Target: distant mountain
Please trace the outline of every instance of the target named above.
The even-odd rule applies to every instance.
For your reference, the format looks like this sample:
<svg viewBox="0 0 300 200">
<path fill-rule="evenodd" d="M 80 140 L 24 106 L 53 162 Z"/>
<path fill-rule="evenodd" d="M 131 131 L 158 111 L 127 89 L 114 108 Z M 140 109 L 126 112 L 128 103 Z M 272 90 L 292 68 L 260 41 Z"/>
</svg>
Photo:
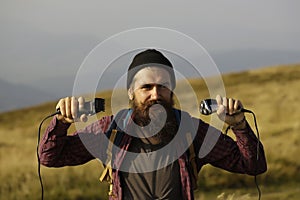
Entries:
<svg viewBox="0 0 300 200">
<path fill-rule="evenodd" d="M 50 93 L 27 86 L 9 83 L 5 81 L 1 80 L 0 81 L 0 112 L 3 112 L 18 109 L 35 105 L 40 103 L 43 102 L 49 101 L 49 99 L 53 99 L 54 96 Z"/>
<path fill-rule="evenodd" d="M 53 74 L 54 77 L 46 78 L 39 80 L 34 80 L 26 85 L 15 85 L 2 80 L 0 80 L 0 112 L 26 107 L 33 105 L 56 100 L 63 97 L 72 95 L 74 81 L 76 76 L 76 71 L 70 71 L 70 75 L 63 75 L 57 76 L 57 74 Z M 216 64 L 221 74 L 233 72 L 237 72 L 268 66 L 272 66 L 284 64 L 289 64 L 300 63 L 300 52 L 294 51 L 266 50 L 245 49 L 243 50 L 208 52 Z M 108 72 L 104 82 L 101 87 L 106 88 L 113 88 L 115 81 L 114 77 L 121 77 L 125 71 L 112 67 L 111 71 Z M 185 64 L 179 62 L 178 65 L 180 66 Z M 187 75 L 189 73 L 187 68 L 186 73 Z"/>
<path fill-rule="evenodd" d="M 216 51 L 208 52 L 217 66 L 219 70 L 222 74 L 226 73 L 237 72 L 259 68 L 268 66 L 272 66 L 286 64 L 291 64 L 300 63 L 300 52 L 297 51 L 271 50 L 240 49 L 242 50 L 224 51 Z M 45 78 L 41 80 L 34 80 L 28 85 L 31 87 L 36 88 L 40 90 L 44 90 L 56 95 L 56 97 L 62 97 L 67 96 L 72 94 L 73 86 L 76 75 L 76 71 L 70 71 L 70 75 L 62 75 L 58 76 L 54 73 L 55 77 Z M 101 87 L 111 89 L 114 85 L 116 81 L 114 78 L 123 76 L 124 69 L 114 65 L 106 75 L 105 80 Z M 188 68 L 185 68 L 184 75 L 193 76 L 195 75 L 195 72 Z M 174 62 L 175 67 L 180 67 L 186 64 L 179 60 L 174 60 L 170 59 Z"/>
<path fill-rule="evenodd" d="M 222 74 L 223 73 L 236 72 L 240 71 L 249 70 L 256 68 L 286 64 L 300 63 L 300 51 L 274 50 L 269 50 L 271 49 L 266 50 L 246 49 L 242 49 L 240 50 L 227 51 L 221 52 L 219 51 L 215 52 L 211 52 L 210 54 Z"/>
<path fill-rule="evenodd" d="M 34 80 L 28 84 L 30 87 L 35 88 L 38 90 L 46 91 L 52 94 L 55 99 L 63 97 L 72 95 L 73 86 L 75 77 L 71 75 L 67 75 L 63 76 L 64 75 L 59 76 L 55 75 L 57 76 L 50 78 L 46 78 L 42 79 Z"/>
</svg>

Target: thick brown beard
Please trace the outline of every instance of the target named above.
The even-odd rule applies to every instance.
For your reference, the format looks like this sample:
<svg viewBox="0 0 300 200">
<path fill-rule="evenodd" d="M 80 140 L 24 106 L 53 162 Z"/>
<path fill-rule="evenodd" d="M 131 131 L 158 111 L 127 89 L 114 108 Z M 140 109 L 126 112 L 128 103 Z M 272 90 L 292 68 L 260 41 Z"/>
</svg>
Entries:
<svg viewBox="0 0 300 200">
<path fill-rule="evenodd" d="M 176 118 L 173 109 L 173 99 L 171 98 L 170 102 L 165 101 L 161 100 L 152 101 L 148 101 L 144 103 L 139 103 L 134 100 L 131 103 L 131 104 L 133 111 L 133 121 L 138 125 L 141 127 L 145 127 L 146 125 L 148 128 L 148 130 L 143 129 L 143 131 L 149 131 L 150 135 L 156 132 L 159 132 L 153 137 L 155 137 L 161 141 L 161 143 L 167 143 L 172 140 L 175 135 L 176 135 L 178 128 L 178 126 Z M 160 113 L 151 113 L 153 121 L 152 122 L 149 116 L 149 110 L 151 106 L 155 105 L 156 104 L 162 105 L 165 110 L 167 115 L 167 118 L 165 124 L 161 124 L 163 123 L 160 116 Z M 160 130 L 157 130 L 158 128 L 156 127 L 164 127 Z M 151 122 L 151 126 L 148 126 L 150 123 Z"/>
</svg>

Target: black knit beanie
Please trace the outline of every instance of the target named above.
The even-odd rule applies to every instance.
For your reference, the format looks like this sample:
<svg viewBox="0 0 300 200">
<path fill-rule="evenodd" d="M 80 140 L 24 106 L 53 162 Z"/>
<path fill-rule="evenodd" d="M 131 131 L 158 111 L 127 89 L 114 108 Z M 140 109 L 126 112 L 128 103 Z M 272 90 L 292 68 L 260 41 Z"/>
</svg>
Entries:
<svg viewBox="0 0 300 200">
<path fill-rule="evenodd" d="M 149 66 L 153 66 L 162 67 L 169 72 L 171 80 L 171 89 L 174 89 L 176 85 L 175 75 L 172 64 L 171 63 L 162 53 L 154 49 L 148 49 L 136 55 L 130 65 L 128 69 L 127 76 L 127 89 L 129 89 L 131 83 L 133 79 L 133 78 L 138 71 L 144 68 Z"/>
</svg>

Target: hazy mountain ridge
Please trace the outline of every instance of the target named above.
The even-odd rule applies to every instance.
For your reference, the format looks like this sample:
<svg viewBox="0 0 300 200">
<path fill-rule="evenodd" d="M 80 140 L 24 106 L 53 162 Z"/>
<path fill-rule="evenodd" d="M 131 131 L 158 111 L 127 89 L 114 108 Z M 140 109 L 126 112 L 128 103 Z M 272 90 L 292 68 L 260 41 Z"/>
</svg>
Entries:
<svg viewBox="0 0 300 200">
<path fill-rule="evenodd" d="M 5 81 L 1 80 L 0 81 L 0 92 L 1 90 L 0 97 L 0 112 L 6 112 L 4 111 L 14 110 L 18 109 L 35 105 L 42 102 L 49 101 L 50 98 L 52 101 L 54 96 L 50 93 L 45 92 L 38 89 L 27 86 L 16 84 L 9 83 Z"/>
<path fill-rule="evenodd" d="M 300 64 L 293 64 L 289 65 L 282 65 L 272 66 L 260 68 L 238 72 L 223 74 L 222 78 L 228 90 L 231 86 L 244 84 L 256 86 L 254 85 L 259 84 L 270 82 L 289 82 L 296 81 L 300 80 Z M 25 109 L 38 109 L 42 106 L 45 110 L 53 110 L 53 108 L 47 108 L 47 104 L 52 106 L 57 102 L 50 99 L 57 98 L 56 95 L 52 95 L 45 92 L 45 96 L 39 96 L 43 91 L 29 87 L 20 85 L 16 85 L 8 83 L 0 79 L 0 86 L 1 92 L 5 93 L 9 93 L 17 98 L 12 99 L 6 98 L 1 97 L 1 101 L 3 100 L 4 105 L 6 101 L 9 105 L 13 102 L 18 102 L 21 98 L 25 98 L 21 101 L 29 103 L 31 105 L 23 108 L 17 108 L 10 111 L 16 113 Z M 190 84 L 198 89 L 203 89 L 203 84 L 205 84 L 202 79 L 195 79 L 190 79 Z M 108 90 L 103 93 L 101 92 L 97 94 L 106 99 L 110 100 L 111 91 Z M 39 93 L 38 98 L 37 99 L 27 94 L 28 95 L 21 96 L 28 91 Z M 19 93 L 11 93 L 10 88 L 15 91 L 22 91 Z M 0 109 L 4 109 L 6 108 L 0 105 Z M 180 85 L 176 86 L 180 88 Z M 105 103 L 109 103 L 108 101 Z"/>
<path fill-rule="evenodd" d="M 245 49 L 240 49 L 236 50 L 222 52 L 212 52 L 211 55 L 217 66 L 222 73 L 226 73 L 240 71 L 239 69 L 243 69 L 242 71 L 255 69 L 258 68 L 264 68 L 267 66 L 272 66 L 285 65 L 295 63 L 300 63 L 300 52 L 296 51 L 279 50 Z"/>
<path fill-rule="evenodd" d="M 59 76 L 55 74 L 50 78 L 46 78 L 39 80 L 33 80 L 29 83 L 25 85 L 18 85 L 10 83 L 7 81 L 0 80 L 1 85 L 0 86 L 1 99 L 0 112 L 8 111 L 26 107 L 41 103 L 55 100 L 59 98 L 72 95 L 73 84 L 77 73 L 72 71 L 69 75 L 60 74 Z M 259 50 L 251 49 L 245 50 L 238 50 L 222 52 L 208 52 L 216 64 L 220 72 L 224 74 L 235 72 L 239 73 L 243 69 L 242 71 L 252 70 L 259 68 L 263 68 L 263 66 L 273 66 L 278 64 L 293 63 L 300 63 L 300 52 L 279 50 Z M 112 86 L 112 83 L 108 83 L 104 88 L 108 88 Z M 64 64 L 68 67 L 68 62 Z"/>
</svg>

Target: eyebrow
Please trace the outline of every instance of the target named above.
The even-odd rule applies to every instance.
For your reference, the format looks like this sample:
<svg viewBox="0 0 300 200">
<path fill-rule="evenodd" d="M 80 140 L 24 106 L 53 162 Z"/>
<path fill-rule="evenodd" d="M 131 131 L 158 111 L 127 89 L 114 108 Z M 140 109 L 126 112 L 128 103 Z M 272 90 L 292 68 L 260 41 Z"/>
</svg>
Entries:
<svg viewBox="0 0 300 200">
<path fill-rule="evenodd" d="M 164 85 L 165 86 L 166 85 L 170 85 L 171 84 L 168 80 L 167 82 L 159 83 L 143 83 L 140 85 Z"/>
<path fill-rule="evenodd" d="M 156 83 L 159 85 L 166 85 L 171 83 L 168 81 L 160 83 Z"/>
<path fill-rule="evenodd" d="M 163 86 L 167 88 L 170 88 L 171 87 L 170 82 L 164 82 L 162 83 L 146 83 L 142 84 L 139 86 L 138 87 L 138 88 L 151 87 L 156 86 L 154 85 L 159 86 Z"/>
</svg>

